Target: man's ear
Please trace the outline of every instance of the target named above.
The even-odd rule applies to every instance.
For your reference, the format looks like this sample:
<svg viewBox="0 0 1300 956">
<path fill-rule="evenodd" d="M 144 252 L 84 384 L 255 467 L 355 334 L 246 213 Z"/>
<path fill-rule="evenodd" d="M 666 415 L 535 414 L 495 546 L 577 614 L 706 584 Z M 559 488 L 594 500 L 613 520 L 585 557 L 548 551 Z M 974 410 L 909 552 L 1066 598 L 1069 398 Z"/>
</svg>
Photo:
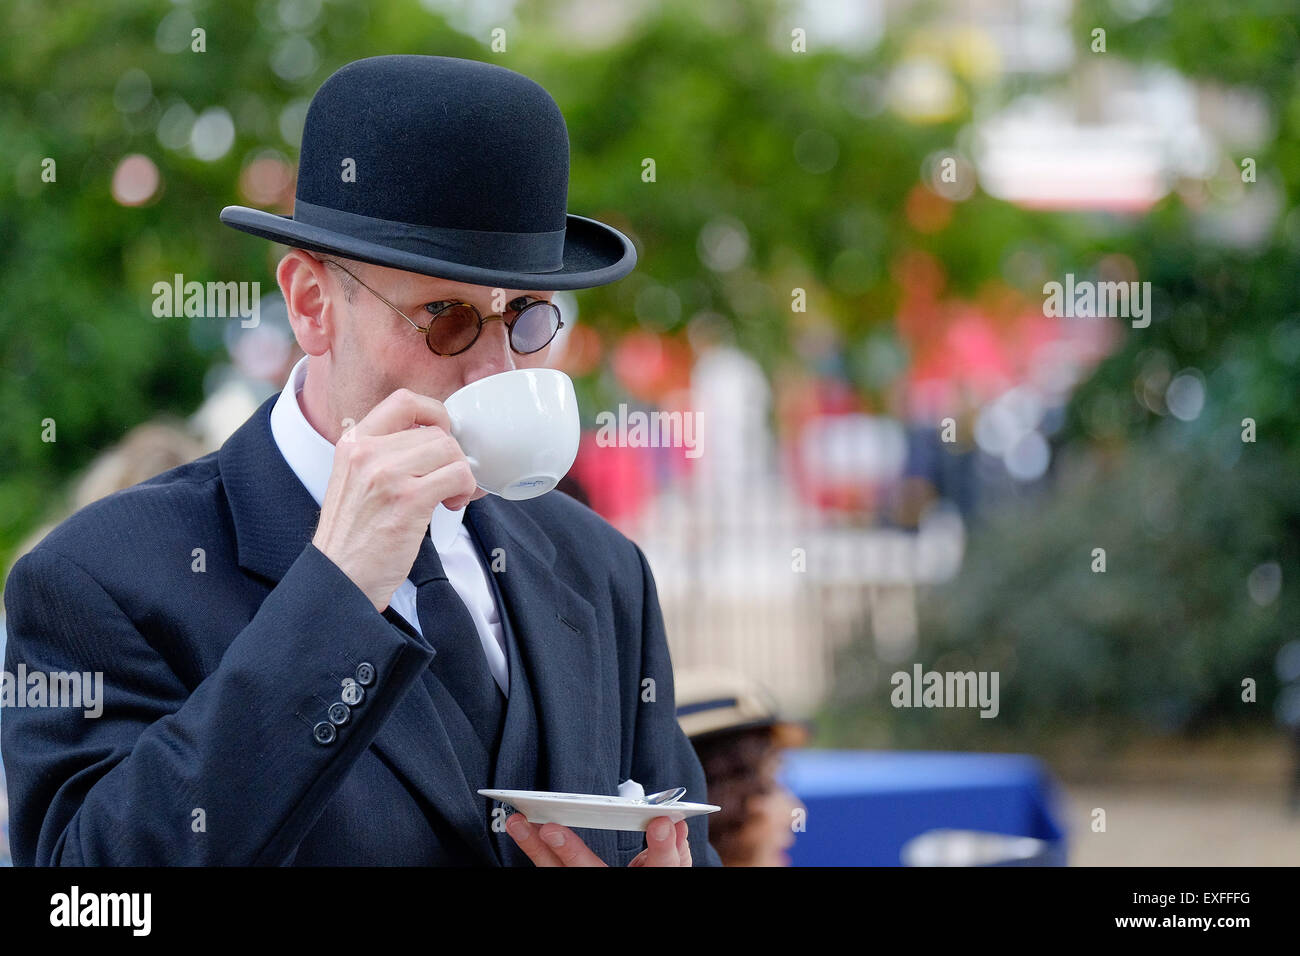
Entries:
<svg viewBox="0 0 1300 956">
<path fill-rule="evenodd" d="M 331 294 L 331 290 L 338 291 L 324 263 L 303 249 L 291 249 L 277 265 L 276 277 L 286 303 L 289 319 L 299 344 L 308 355 L 320 355 L 330 350 L 338 333 L 339 315 L 337 311 L 343 297 L 338 294 Z"/>
</svg>

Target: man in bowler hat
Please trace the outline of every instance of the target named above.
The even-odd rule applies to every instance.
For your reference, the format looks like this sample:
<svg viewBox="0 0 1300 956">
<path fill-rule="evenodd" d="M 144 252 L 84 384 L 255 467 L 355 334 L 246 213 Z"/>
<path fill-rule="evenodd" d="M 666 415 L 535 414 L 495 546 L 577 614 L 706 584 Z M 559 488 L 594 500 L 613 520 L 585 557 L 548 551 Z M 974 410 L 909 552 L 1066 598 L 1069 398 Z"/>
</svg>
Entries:
<svg viewBox="0 0 1300 956">
<path fill-rule="evenodd" d="M 512 369 L 542 366 L 562 319 L 552 293 L 616 282 L 636 264 L 630 240 L 606 224 L 567 213 L 568 139 L 562 113 L 541 85 L 499 66 L 446 57 L 388 56 L 355 61 L 332 75 L 313 98 L 304 129 L 293 216 L 233 206 L 221 211 L 226 225 L 290 246 L 276 273 L 303 356 L 285 383 L 219 450 L 77 511 L 15 565 L 4 591 L 10 631 L 5 670 L 103 672 L 102 716 L 56 708 L 9 709 L 3 722 L 3 759 L 10 778 L 12 855 L 16 864 L 453 865 L 719 865 L 703 818 L 655 818 L 645 834 L 536 825 L 476 791 L 484 788 L 610 794 L 638 784 L 647 792 L 684 785 L 687 800 L 705 800 L 704 773 L 675 718 L 671 667 L 654 582 L 641 549 L 561 491 L 513 502 L 479 490 L 441 401 L 468 382 Z"/>
</svg>

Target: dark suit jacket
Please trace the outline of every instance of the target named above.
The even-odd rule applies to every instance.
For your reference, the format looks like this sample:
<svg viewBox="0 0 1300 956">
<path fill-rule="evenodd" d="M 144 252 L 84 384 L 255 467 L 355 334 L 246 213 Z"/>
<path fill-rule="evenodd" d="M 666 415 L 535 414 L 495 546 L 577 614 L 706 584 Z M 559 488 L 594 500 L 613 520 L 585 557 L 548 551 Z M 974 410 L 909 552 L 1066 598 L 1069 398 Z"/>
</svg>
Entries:
<svg viewBox="0 0 1300 956">
<path fill-rule="evenodd" d="M 279 453 L 268 425 L 273 396 L 218 451 L 94 503 L 66 520 L 13 566 L 4 594 L 9 632 L 5 670 L 103 672 L 103 715 L 94 719 L 70 708 L 7 708 L 1 727 L 10 798 L 12 859 L 21 864 L 438 865 L 528 864 L 507 836 L 490 833 L 491 819 L 460 769 L 461 733 L 437 709 L 425 674 L 435 650 L 390 608 L 382 616 L 348 577 L 310 543 L 320 510 Z M 491 575 L 513 626 L 513 666 L 524 665 L 537 716 L 531 770 L 543 790 L 614 794 L 621 780 L 636 779 L 649 791 L 687 786 L 685 800 L 706 801 L 704 772 L 675 718 L 671 667 L 654 582 L 641 550 L 586 507 L 557 491 L 524 503 L 488 496 L 470 504 L 465 518 L 482 553 L 505 558 L 505 569 Z M 322 745 L 312 734 L 346 678 L 367 662 L 377 676 L 333 742 Z M 581 830 L 588 845 L 610 865 L 624 865 L 644 846 L 642 833 Z M 689 821 L 694 863 L 721 865 L 707 841 L 707 816 Z"/>
</svg>

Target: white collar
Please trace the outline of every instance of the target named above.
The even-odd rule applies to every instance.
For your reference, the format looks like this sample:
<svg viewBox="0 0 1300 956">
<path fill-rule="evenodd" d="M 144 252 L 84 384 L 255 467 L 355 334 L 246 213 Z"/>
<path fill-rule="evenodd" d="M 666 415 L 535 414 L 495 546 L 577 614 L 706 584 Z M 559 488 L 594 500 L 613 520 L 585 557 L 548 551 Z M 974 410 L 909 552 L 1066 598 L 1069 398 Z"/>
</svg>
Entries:
<svg viewBox="0 0 1300 956">
<path fill-rule="evenodd" d="M 274 439 L 287 463 L 320 507 L 323 501 L 332 469 L 335 446 L 321 435 L 307 420 L 301 409 L 299 395 L 303 388 L 309 356 L 304 355 L 294 366 L 271 411 L 271 428 Z M 441 553 L 450 548 L 463 528 L 464 508 L 452 512 L 439 502 L 432 513 L 430 522 L 431 536 L 436 549 Z"/>
</svg>

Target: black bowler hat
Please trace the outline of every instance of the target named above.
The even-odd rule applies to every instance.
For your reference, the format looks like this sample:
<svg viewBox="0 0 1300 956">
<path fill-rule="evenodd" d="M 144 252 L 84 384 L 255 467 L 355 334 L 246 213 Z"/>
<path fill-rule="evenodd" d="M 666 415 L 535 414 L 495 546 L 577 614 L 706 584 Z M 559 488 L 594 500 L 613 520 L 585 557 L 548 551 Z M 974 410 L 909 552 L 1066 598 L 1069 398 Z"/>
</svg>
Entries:
<svg viewBox="0 0 1300 956">
<path fill-rule="evenodd" d="M 593 287 L 616 281 L 633 270 L 637 254 L 628 237 L 605 223 L 567 213 L 569 150 L 566 122 L 550 94 L 532 79 L 500 66 L 452 57 L 397 55 L 363 59 L 344 66 L 326 80 L 310 103 L 303 134 L 293 217 L 240 206 L 224 207 L 219 218 L 233 228 L 297 247 L 475 285 L 546 291 Z"/>
</svg>

